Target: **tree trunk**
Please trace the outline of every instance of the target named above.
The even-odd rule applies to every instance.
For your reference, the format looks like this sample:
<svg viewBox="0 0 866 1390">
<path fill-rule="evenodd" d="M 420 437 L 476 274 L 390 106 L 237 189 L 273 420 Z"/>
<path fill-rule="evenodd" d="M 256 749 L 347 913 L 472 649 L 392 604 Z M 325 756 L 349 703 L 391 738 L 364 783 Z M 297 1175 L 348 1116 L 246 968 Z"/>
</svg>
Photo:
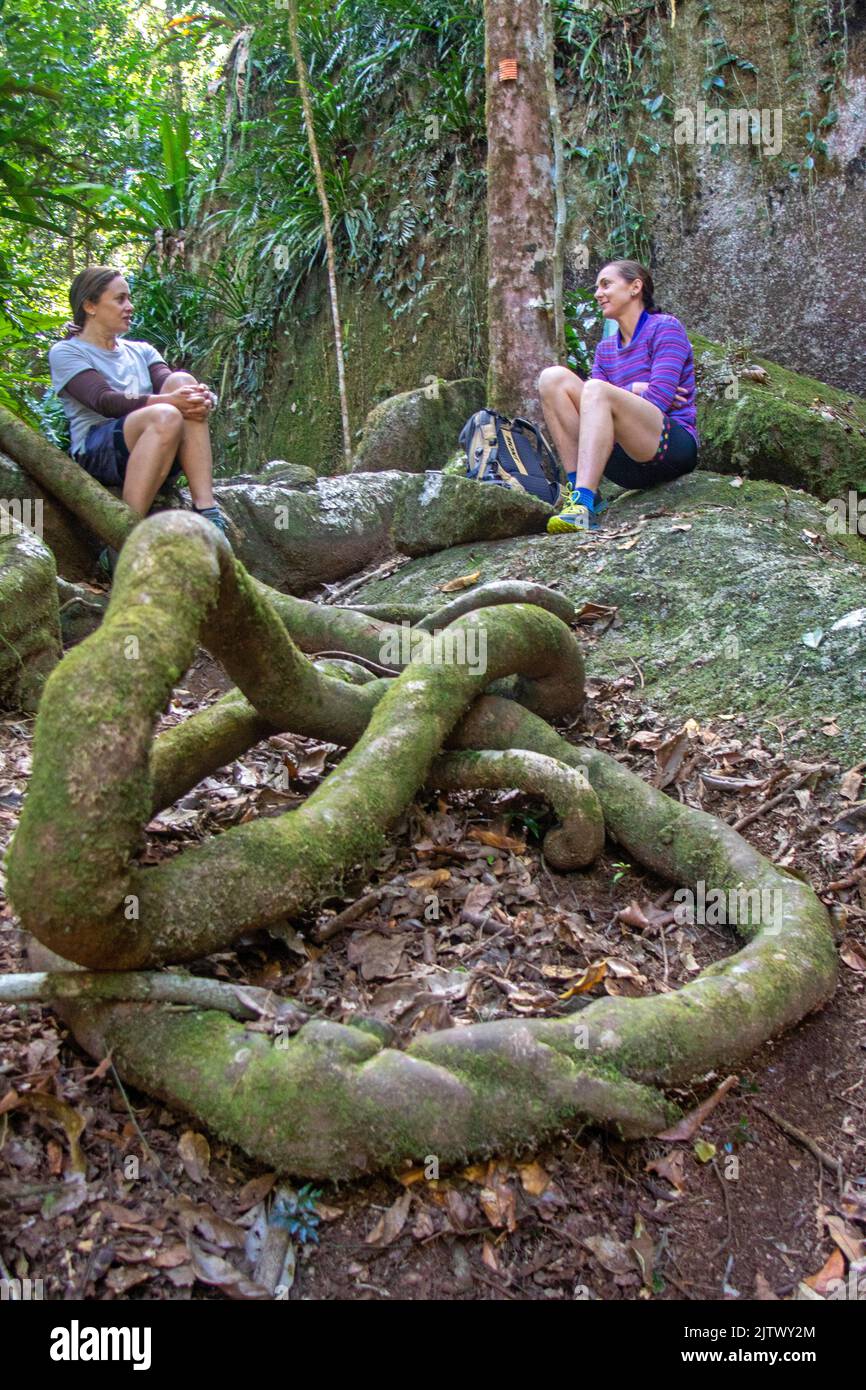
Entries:
<svg viewBox="0 0 866 1390">
<path fill-rule="evenodd" d="M 298 15 L 297 0 L 289 0 L 289 30 L 290 44 L 296 69 L 316 187 L 322 211 L 323 219 L 328 279 L 333 325 L 335 355 L 344 449 L 345 471 L 352 471 L 352 441 L 349 419 L 342 336 L 337 290 L 336 267 L 330 210 L 319 154 L 312 109 L 309 94 L 306 68 L 298 39 Z"/>
<path fill-rule="evenodd" d="M 536 380 L 541 369 L 557 362 L 554 298 L 555 191 L 548 77 L 551 37 L 542 0 L 485 0 L 485 53 L 488 149 L 487 166 L 489 370 L 488 391 L 491 406 L 541 421 Z M 516 81 L 500 77 L 501 62 L 516 59 Z"/>
</svg>

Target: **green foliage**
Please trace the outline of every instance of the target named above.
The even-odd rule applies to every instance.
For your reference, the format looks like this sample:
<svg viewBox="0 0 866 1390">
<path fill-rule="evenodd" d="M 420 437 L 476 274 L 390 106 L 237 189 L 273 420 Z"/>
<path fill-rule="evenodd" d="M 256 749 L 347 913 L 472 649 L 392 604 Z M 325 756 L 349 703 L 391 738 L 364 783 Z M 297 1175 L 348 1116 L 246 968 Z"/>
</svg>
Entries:
<svg viewBox="0 0 866 1390">
<path fill-rule="evenodd" d="M 295 1192 L 283 1190 L 275 1202 L 271 1211 L 269 1221 L 271 1225 L 281 1226 L 302 1244 L 319 1242 L 318 1228 L 321 1218 L 316 1209 L 316 1203 L 322 1194 L 320 1189 L 314 1189 L 309 1182 Z"/>
<path fill-rule="evenodd" d="M 640 182 L 641 170 L 663 150 L 663 120 L 671 113 L 669 99 L 659 90 L 663 32 L 654 3 L 600 5 L 583 11 L 562 0 L 557 11 L 557 62 L 564 80 L 575 86 L 588 107 L 583 141 L 565 150 L 566 156 L 584 161 L 583 178 L 594 202 L 604 235 L 597 238 L 603 258 L 626 256 L 649 262 L 650 248 Z M 572 337 L 567 343 L 571 352 L 576 346 Z"/>
<path fill-rule="evenodd" d="M 591 372 L 594 354 L 586 337 L 598 329 L 604 319 L 593 290 L 583 287 L 577 287 L 564 293 L 565 334 L 567 354 L 567 365 L 586 379 Z"/>
</svg>

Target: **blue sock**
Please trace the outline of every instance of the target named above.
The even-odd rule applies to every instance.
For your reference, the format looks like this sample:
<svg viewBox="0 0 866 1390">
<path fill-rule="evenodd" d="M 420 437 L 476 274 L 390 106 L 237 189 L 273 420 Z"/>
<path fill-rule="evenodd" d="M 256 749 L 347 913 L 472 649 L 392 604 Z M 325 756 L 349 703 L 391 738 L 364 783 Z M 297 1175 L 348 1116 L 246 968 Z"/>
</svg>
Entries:
<svg viewBox="0 0 866 1390">
<path fill-rule="evenodd" d="M 576 487 L 574 490 L 574 499 L 585 506 L 590 510 L 594 510 L 595 504 L 595 494 L 593 490 L 585 487 Z"/>
<path fill-rule="evenodd" d="M 567 473 L 567 478 L 569 487 L 573 490 L 576 486 L 576 471 Z"/>
</svg>

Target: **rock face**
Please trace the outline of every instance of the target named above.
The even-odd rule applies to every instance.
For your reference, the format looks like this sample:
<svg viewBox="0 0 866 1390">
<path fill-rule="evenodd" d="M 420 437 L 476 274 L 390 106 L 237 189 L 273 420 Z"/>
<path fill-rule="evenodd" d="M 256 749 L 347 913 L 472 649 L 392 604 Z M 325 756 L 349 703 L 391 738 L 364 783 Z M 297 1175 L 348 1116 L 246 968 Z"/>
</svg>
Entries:
<svg viewBox="0 0 866 1390">
<path fill-rule="evenodd" d="M 319 479 L 313 489 L 299 491 L 275 484 L 226 483 L 215 486 L 215 495 L 237 530 L 231 538 L 237 555 L 255 576 L 273 586 L 295 593 L 355 573 L 377 559 L 384 561 L 396 552 L 416 556 L 481 538 L 490 539 L 542 531 L 552 510 L 529 495 L 431 471 L 419 476 L 394 471 Z"/>
<path fill-rule="evenodd" d="M 454 451 L 460 431 L 466 419 L 485 404 L 485 384 L 476 377 L 447 382 L 434 378 L 424 387 L 391 397 L 374 407 L 367 416 L 355 456 L 354 471 L 361 472 L 399 470 L 417 473 L 440 468 L 444 460 Z"/>
<path fill-rule="evenodd" d="M 862 756 L 866 733 L 866 543 L 857 535 L 835 536 L 828 513 L 813 497 L 768 483 L 736 480 L 700 471 L 662 487 L 618 496 L 601 531 L 587 536 L 530 536 L 492 543 L 478 542 L 415 560 L 388 578 L 373 580 L 352 594 L 353 604 L 394 602 L 442 605 L 441 582 L 480 568 L 480 582 L 521 578 L 555 585 L 579 606 L 585 602 L 617 606 L 617 617 L 590 652 L 587 674 L 597 678 L 635 677 L 635 661 L 643 674 L 645 703 L 675 718 L 718 719 L 723 713 L 757 715 L 785 727 L 787 743 L 799 751 L 856 762 Z"/>
<path fill-rule="evenodd" d="M 33 532 L 12 522 L 4 514 L 0 528 L 0 706 L 7 710 L 35 711 L 45 680 L 62 655 L 58 607 L 56 570 L 51 552 Z"/>
<path fill-rule="evenodd" d="M 0 451 L 0 496 L 7 504 L 12 502 L 17 520 L 38 531 L 54 556 L 58 571 L 71 581 L 87 578 L 93 573 L 97 554 L 100 547 L 92 533 L 72 516 L 65 508 L 58 504 L 14 461 Z"/>
<path fill-rule="evenodd" d="M 724 348 L 692 333 L 697 383 L 700 466 L 708 470 L 743 474 L 800 488 L 825 500 L 846 499 L 849 490 L 866 491 L 866 400 L 786 369 L 766 359 L 754 357 L 742 348 Z"/>
</svg>

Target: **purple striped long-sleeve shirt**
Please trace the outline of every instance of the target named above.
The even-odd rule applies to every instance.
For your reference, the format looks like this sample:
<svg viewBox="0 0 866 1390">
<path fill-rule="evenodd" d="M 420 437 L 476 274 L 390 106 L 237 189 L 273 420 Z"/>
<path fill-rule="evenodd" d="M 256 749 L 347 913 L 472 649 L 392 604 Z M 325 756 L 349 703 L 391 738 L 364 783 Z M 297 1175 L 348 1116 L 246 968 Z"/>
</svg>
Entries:
<svg viewBox="0 0 866 1390">
<path fill-rule="evenodd" d="M 675 316 L 662 313 L 649 314 L 644 308 L 629 344 L 623 348 L 620 331 L 602 339 L 596 348 L 591 377 L 607 381 L 624 389 L 630 389 L 634 381 L 649 381 L 649 386 L 643 397 L 680 424 L 700 443 L 696 425 L 696 395 L 693 351 L 683 325 Z M 678 387 L 682 387 L 687 397 L 684 403 L 674 407 L 674 396 Z"/>
</svg>

